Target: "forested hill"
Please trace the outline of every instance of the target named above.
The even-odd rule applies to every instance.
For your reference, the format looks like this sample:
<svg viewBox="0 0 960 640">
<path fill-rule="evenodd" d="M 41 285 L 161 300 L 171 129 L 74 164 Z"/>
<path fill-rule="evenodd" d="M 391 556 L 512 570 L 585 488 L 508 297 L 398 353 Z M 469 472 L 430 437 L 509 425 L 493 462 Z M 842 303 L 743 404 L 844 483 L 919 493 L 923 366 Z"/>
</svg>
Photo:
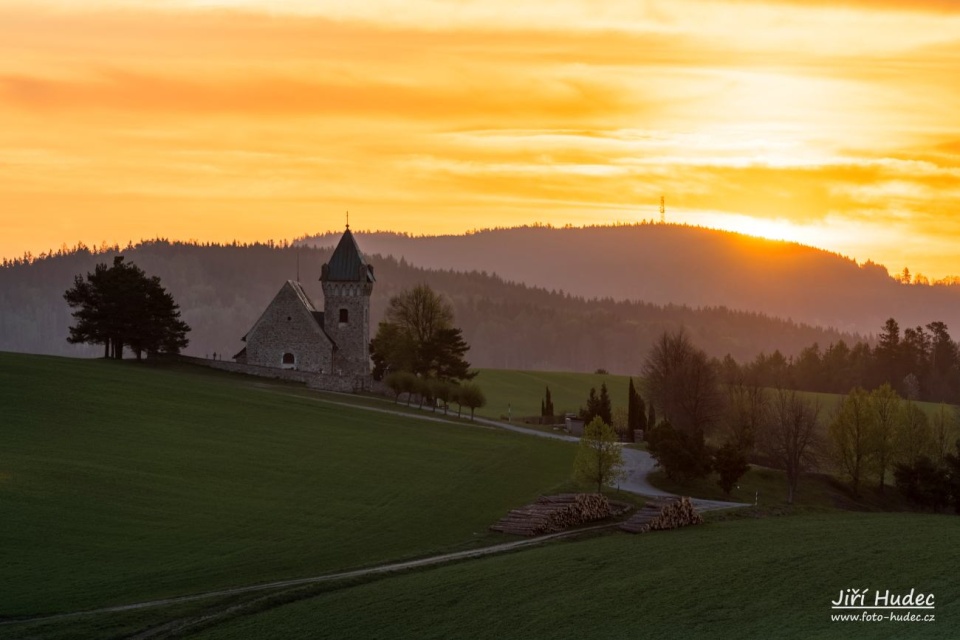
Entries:
<svg viewBox="0 0 960 640">
<path fill-rule="evenodd" d="M 366 251 L 399 257 L 425 268 L 484 270 L 514 281 L 584 296 L 701 306 L 723 306 L 867 334 L 876 333 L 888 317 L 897 317 L 903 326 L 917 326 L 938 318 L 952 327 L 960 326 L 960 286 L 905 285 L 890 277 L 883 267 L 870 263 L 862 265 L 838 255 L 791 243 L 770 241 L 728 232 L 680 225 L 642 224 L 638 225 L 577 228 L 526 227 L 483 231 L 461 236 L 413 237 L 392 233 L 354 233 Z M 307 238 L 305 242 L 331 246 L 339 234 Z"/>
<path fill-rule="evenodd" d="M 778 348 L 789 356 L 816 341 L 825 346 L 849 335 L 721 308 L 702 309 L 582 298 L 513 283 L 488 274 L 422 269 L 394 259 L 371 256 L 377 278 L 372 304 L 373 331 L 391 295 L 424 281 L 452 300 L 457 321 L 472 348 L 467 357 L 477 367 L 588 371 L 603 367 L 613 372 L 636 373 L 651 342 L 665 329 L 685 326 L 696 343 L 717 357 L 729 354 L 742 361 Z M 203 356 L 215 352 L 229 358 L 243 346 L 240 340 L 287 279 L 296 279 L 298 258 L 302 283 L 318 306 L 323 303 L 319 277 L 321 265 L 329 259 L 331 250 L 260 245 L 244 246 L 205 246 L 156 241 L 125 249 L 122 254 L 152 275 L 157 275 L 182 307 L 183 317 L 193 328 L 187 353 Z M 0 268 L 0 350 L 73 355 L 102 355 L 102 349 L 75 347 L 66 343 L 71 312 L 62 296 L 77 274 L 92 271 L 96 262 L 111 263 L 116 250 L 95 254 L 83 249 Z M 609 273 L 606 278 L 634 278 L 630 273 Z"/>
</svg>

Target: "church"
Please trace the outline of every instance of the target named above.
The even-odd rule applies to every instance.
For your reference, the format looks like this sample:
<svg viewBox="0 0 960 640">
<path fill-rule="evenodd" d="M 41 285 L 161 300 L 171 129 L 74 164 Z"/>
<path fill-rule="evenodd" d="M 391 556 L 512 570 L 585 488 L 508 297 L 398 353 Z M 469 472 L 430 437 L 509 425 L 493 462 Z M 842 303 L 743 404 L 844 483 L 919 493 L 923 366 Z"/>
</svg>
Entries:
<svg viewBox="0 0 960 640">
<path fill-rule="evenodd" d="M 329 262 L 323 265 L 320 278 L 324 298 L 322 311 L 317 309 L 299 282 L 288 280 L 242 340 L 247 344 L 233 359 L 239 364 L 290 370 L 318 374 L 319 378 L 353 380 L 352 387 L 363 387 L 370 374 L 369 341 L 369 304 L 375 278 L 372 265 L 367 264 L 348 225 Z"/>
</svg>

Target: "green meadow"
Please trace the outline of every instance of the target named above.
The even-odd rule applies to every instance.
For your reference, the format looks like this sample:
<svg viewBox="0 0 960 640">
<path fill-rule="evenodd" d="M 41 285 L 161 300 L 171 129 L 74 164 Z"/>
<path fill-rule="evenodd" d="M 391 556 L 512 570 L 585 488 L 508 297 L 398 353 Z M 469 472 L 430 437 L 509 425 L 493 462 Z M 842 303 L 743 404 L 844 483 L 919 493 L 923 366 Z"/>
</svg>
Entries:
<svg viewBox="0 0 960 640">
<path fill-rule="evenodd" d="M 569 479 L 575 447 L 478 426 L 441 424 L 344 407 L 284 393 L 283 386 L 190 367 L 152 367 L 133 363 L 0 354 L 0 575 L 0 618 L 29 616 L 109 606 L 322 573 L 499 541 L 486 528 L 506 511 Z"/>
<path fill-rule="evenodd" d="M 626 407 L 630 376 L 602 374 L 507 370 L 481 369 L 475 380 L 483 389 L 488 401 L 486 406 L 477 414 L 495 418 L 507 416 L 509 410 L 515 420 L 524 416 L 540 416 L 540 403 L 544 396 L 545 388 L 549 386 L 557 414 L 569 411 L 575 413 L 585 404 L 591 386 L 599 390 L 601 383 L 606 383 L 614 407 Z M 829 420 L 843 396 L 837 394 L 808 392 L 799 392 L 803 396 L 819 403 L 821 410 L 821 420 Z M 923 409 L 931 420 L 939 409 L 939 403 L 917 402 L 918 406 Z M 642 378 L 635 376 L 634 381 L 643 396 Z"/>
<path fill-rule="evenodd" d="M 510 415 L 515 421 L 523 417 L 540 416 L 540 404 L 544 396 L 546 387 L 549 386 L 556 413 L 560 415 L 566 412 L 576 413 L 586 402 L 591 386 L 599 391 L 601 384 L 606 383 L 614 407 L 626 407 L 629 377 L 622 375 L 481 369 L 474 381 L 481 386 L 487 399 L 487 405 L 477 414 L 494 418 Z"/>
<path fill-rule="evenodd" d="M 758 490 L 762 508 L 710 514 L 706 526 L 637 536 L 610 532 L 427 569 L 253 593 L 215 596 L 143 609 L 54 618 L 47 616 L 311 576 L 482 546 L 511 539 L 486 531 L 506 511 L 542 493 L 568 489 L 575 446 L 461 421 L 433 422 L 391 413 L 392 401 L 312 393 L 301 387 L 186 366 L 0 354 L 0 638 L 47 639 L 152 637 L 231 638 L 954 638 L 960 629 L 960 595 L 953 558 L 960 539 L 957 517 L 909 513 L 850 513 L 843 509 L 892 508 L 887 505 L 850 504 L 827 476 L 805 476 L 796 509 L 783 507 L 783 473 L 757 467 L 744 477 L 733 498 L 749 503 Z M 615 405 L 626 400 L 627 377 L 483 370 L 478 378 L 491 400 L 486 415 L 500 415 L 499 402 L 536 416 L 544 386 L 549 384 L 558 410 L 575 410 L 591 387 L 606 379 Z M 933 592 L 936 596 L 935 623 L 831 623 L 830 602 L 845 587 Z M 717 488 L 706 480 L 682 492 L 721 497 Z"/>
<path fill-rule="evenodd" d="M 513 554 L 384 578 L 367 584 L 352 586 L 228 622 L 196 635 L 202 639 L 259 638 L 501 639 L 720 638 L 872 638 L 956 638 L 960 628 L 960 588 L 956 581 L 955 550 L 960 541 L 960 529 L 954 516 L 834 513 L 752 520 L 741 519 L 668 532 L 639 535 L 617 534 L 575 542 L 562 542 Z M 907 592 L 911 589 L 935 595 L 935 622 L 831 622 L 830 602 L 849 587 Z"/>
</svg>

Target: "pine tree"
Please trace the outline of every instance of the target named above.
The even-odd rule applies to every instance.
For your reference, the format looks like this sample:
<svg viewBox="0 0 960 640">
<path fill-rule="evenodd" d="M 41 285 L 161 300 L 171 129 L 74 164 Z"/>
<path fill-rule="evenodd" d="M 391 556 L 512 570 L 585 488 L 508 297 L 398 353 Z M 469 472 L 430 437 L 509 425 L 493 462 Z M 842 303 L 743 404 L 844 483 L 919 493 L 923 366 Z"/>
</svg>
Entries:
<svg viewBox="0 0 960 640">
<path fill-rule="evenodd" d="M 611 425 L 613 424 L 612 411 L 612 404 L 605 381 L 601 386 L 600 395 L 598 401 L 598 409 L 597 414 L 606 424 Z"/>
<path fill-rule="evenodd" d="M 116 256 L 112 267 L 108 268 L 105 264 L 98 264 L 93 273 L 75 276 L 74 286 L 65 292 L 63 297 L 72 309 L 76 324 L 70 328 L 69 343 L 104 344 L 104 357 L 122 359 L 124 347 L 131 347 L 139 361 L 145 352 L 151 355 L 162 353 L 177 353 L 188 345 L 186 335 L 191 328 L 181 320 L 179 308 L 173 298 L 161 285 L 158 276 L 149 277 L 133 263 L 125 263 L 123 256 Z"/>
<path fill-rule="evenodd" d="M 650 439 L 650 433 L 657 427 L 657 418 L 654 404 L 651 402 L 648 406 L 647 425 L 644 434 L 644 440 L 649 441 Z"/>
</svg>

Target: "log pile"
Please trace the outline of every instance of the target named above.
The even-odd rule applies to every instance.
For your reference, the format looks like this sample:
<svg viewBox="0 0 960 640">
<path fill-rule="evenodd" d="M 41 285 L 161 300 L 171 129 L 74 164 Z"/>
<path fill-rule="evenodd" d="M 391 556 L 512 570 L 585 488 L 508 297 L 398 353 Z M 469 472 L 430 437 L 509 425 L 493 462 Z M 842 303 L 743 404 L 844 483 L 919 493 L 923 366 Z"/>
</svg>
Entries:
<svg viewBox="0 0 960 640">
<path fill-rule="evenodd" d="M 612 503 L 602 494 L 561 494 L 552 496 L 542 496 L 535 502 L 513 510 L 489 529 L 514 535 L 533 536 L 560 531 L 586 523 L 610 517 L 630 508 L 626 503 Z"/>
<path fill-rule="evenodd" d="M 632 517 L 623 523 L 620 528 L 631 533 L 642 533 L 650 531 L 671 529 L 703 523 L 703 519 L 692 504 L 688 496 L 677 499 L 670 499 L 663 501 L 650 501 Z"/>
</svg>

